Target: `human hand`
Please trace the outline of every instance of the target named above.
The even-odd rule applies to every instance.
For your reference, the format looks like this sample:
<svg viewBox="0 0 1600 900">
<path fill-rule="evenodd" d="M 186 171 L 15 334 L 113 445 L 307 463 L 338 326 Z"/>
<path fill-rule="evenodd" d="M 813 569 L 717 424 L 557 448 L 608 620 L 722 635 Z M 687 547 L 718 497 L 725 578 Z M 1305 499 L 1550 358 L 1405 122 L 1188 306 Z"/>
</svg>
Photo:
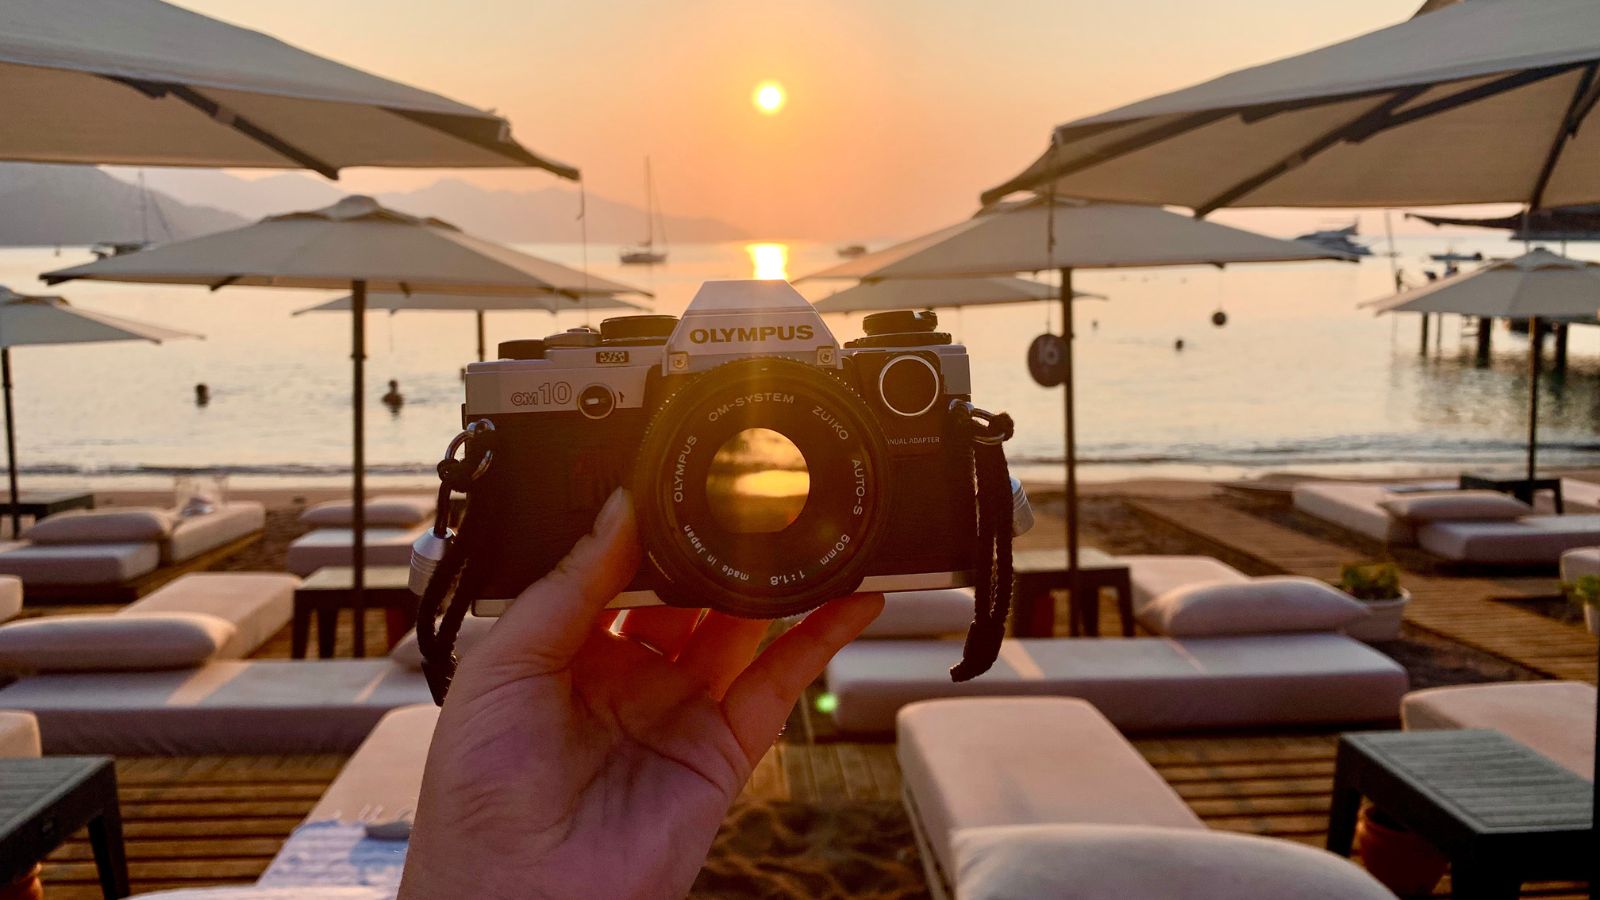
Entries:
<svg viewBox="0 0 1600 900">
<path fill-rule="evenodd" d="M 641 557 L 631 501 L 620 489 L 607 501 L 592 530 L 554 571 L 526 590 L 461 664 L 440 715 L 429 754 L 400 897 L 682 897 L 690 889 L 725 814 L 762 756 L 777 739 L 795 701 L 838 649 L 855 637 L 882 610 L 882 595 L 860 595 L 822 605 L 755 656 L 770 623 L 696 610 L 657 608 L 630 611 L 614 634 L 606 604 L 631 582 Z"/>
</svg>

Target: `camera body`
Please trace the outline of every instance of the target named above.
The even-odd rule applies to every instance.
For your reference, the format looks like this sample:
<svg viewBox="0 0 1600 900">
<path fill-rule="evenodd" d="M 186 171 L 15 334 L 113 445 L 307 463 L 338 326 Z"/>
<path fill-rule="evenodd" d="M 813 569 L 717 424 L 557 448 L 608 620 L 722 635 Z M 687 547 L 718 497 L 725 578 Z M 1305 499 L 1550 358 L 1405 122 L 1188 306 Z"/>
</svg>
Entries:
<svg viewBox="0 0 1600 900">
<path fill-rule="evenodd" d="M 933 313 L 894 312 L 868 317 L 866 336 L 840 346 L 813 307 L 784 281 L 709 281 L 703 285 L 681 318 L 645 315 L 607 319 L 598 331 L 579 328 L 538 341 L 506 342 L 499 360 L 468 365 L 463 422 L 488 419 L 496 430 L 493 461 L 471 494 L 469 517 L 479 533 L 472 566 L 478 569 L 477 615 L 495 615 L 529 584 L 550 571 L 589 529 L 606 498 L 620 485 L 632 489 L 647 560 L 618 606 L 664 603 L 759 617 L 791 615 L 856 590 L 905 590 L 970 585 L 975 562 L 976 509 L 972 446 L 951 403 L 970 399 L 970 368 L 965 348 L 935 330 Z"/>
</svg>

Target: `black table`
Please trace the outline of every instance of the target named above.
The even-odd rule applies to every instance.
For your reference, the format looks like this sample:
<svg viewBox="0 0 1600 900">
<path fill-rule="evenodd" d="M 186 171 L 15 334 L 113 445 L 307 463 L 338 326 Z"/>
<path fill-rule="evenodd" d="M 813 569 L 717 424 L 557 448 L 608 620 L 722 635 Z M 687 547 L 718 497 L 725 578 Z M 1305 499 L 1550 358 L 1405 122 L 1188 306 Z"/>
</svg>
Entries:
<svg viewBox="0 0 1600 900">
<path fill-rule="evenodd" d="M 25 491 L 20 491 L 17 504 L 10 503 L 8 494 L 0 494 L 0 516 L 8 516 L 14 513 L 38 519 L 66 509 L 94 509 L 94 495 L 89 493 Z"/>
<path fill-rule="evenodd" d="M 291 628 L 292 652 L 295 659 L 305 659 L 310 620 L 314 613 L 318 621 L 318 657 L 327 658 L 334 654 L 338 612 L 352 609 L 354 653 L 356 657 L 365 657 L 365 608 L 381 608 L 386 610 L 388 647 L 392 647 L 414 625 L 418 599 L 409 589 L 409 566 L 366 566 L 361 605 L 356 605 L 353 587 L 354 567 L 337 566 L 319 569 L 303 580 L 295 592 Z"/>
<path fill-rule="evenodd" d="M 1522 882 L 1529 880 L 1588 880 L 1597 862 L 1591 783 L 1499 732 L 1484 730 L 1441 730 L 1344 734 L 1338 747 L 1327 846 L 1333 852 L 1349 856 L 1362 796 L 1434 845 L 1451 860 L 1454 898 L 1518 898 Z"/>
<path fill-rule="evenodd" d="M 1525 476 L 1508 475 L 1502 476 L 1483 474 L 1462 474 L 1459 478 L 1459 488 L 1463 490 L 1490 490 L 1511 495 L 1532 506 L 1537 492 L 1548 490 L 1552 492 L 1556 514 L 1564 514 L 1564 504 L 1560 478 L 1537 478 L 1530 480 Z"/>
<path fill-rule="evenodd" d="M 1055 605 L 1050 592 L 1071 589 L 1065 548 L 1015 550 L 1013 555 L 1016 590 L 1016 610 L 1014 631 L 1018 637 L 1053 637 L 1055 625 Z M 1099 636 L 1099 597 L 1102 589 L 1111 588 L 1116 594 L 1123 636 L 1133 636 L 1134 630 L 1130 569 L 1108 554 L 1094 548 L 1082 548 L 1079 555 L 1082 596 L 1070 597 L 1069 634 Z"/>
<path fill-rule="evenodd" d="M 106 898 L 125 898 L 130 892 L 113 760 L 109 756 L 0 759 L 0 884 L 6 884 L 27 872 L 82 827 L 87 826 L 103 893 Z"/>
</svg>

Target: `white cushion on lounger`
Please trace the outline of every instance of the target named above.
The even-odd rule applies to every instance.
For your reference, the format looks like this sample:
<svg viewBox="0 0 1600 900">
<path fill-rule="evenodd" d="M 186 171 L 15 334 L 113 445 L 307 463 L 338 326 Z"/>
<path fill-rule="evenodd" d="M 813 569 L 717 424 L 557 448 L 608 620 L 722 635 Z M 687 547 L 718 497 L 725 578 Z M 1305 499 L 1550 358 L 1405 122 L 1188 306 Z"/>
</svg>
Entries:
<svg viewBox="0 0 1600 900">
<path fill-rule="evenodd" d="M 414 814 L 420 790 L 424 766 L 440 710 L 432 702 L 396 708 L 385 714 L 326 790 L 305 821 L 340 820 L 353 822 L 390 813 L 403 816 Z"/>
<path fill-rule="evenodd" d="M 237 501 L 228 503 L 214 511 L 203 515 L 179 518 L 163 550 L 163 563 L 184 562 L 221 547 L 262 529 L 265 523 L 265 508 L 263 504 L 251 501 Z"/>
<path fill-rule="evenodd" d="M 18 615 L 22 609 L 24 593 L 22 579 L 12 575 L 0 575 L 0 622 L 4 622 Z"/>
<path fill-rule="evenodd" d="M 1494 728 L 1587 779 L 1593 779 L 1595 755 L 1594 730 L 1596 711 L 1596 687 L 1575 681 L 1546 681 L 1542 682 L 1515 682 L 1435 688 L 1409 693 L 1402 702 L 1402 717 L 1407 730 Z"/>
<path fill-rule="evenodd" d="M 1452 491 L 1395 493 L 1378 505 L 1395 517 L 1414 525 L 1450 521 L 1506 521 L 1532 514 L 1533 508 L 1520 500 L 1503 493 L 1487 490 L 1456 490 Z"/>
<path fill-rule="evenodd" d="M 1234 581 L 1200 582 L 1173 589 L 1155 598 L 1138 611 L 1138 622 L 1156 634 L 1184 637 L 1335 631 L 1370 615 L 1368 607 L 1341 591 L 1315 579 L 1295 576 L 1263 576 L 1240 583 Z"/>
<path fill-rule="evenodd" d="M 423 676 L 381 659 L 217 661 L 195 669 L 157 672 L 79 673 L 33 676 L 0 690 L 0 708 L 26 709 L 36 714 L 47 754 L 173 755 L 350 752 L 362 741 L 385 712 L 396 707 L 432 701 Z"/>
<path fill-rule="evenodd" d="M 951 683 L 947 669 L 961 657 L 960 641 L 893 641 L 852 643 L 837 654 L 827 667 L 827 683 L 838 704 L 833 717 L 843 731 L 880 734 L 892 728 L 896 711 L 907 703 L 940 697 L 1014 695 L 1074 696 L 1090 701 L 1123 731 L 1173 731 L 1272 724 L 1319 724 L 1385 721 L 1395 718 L 1407 686 L 1407 674 L 1397 663 L 1366 645 L 1339 634 L 1295 634 L 1194 638 L 1012 639 L 1005 642 L 999 659 L 988 673 L 967 683 Z"/>
<path fill-rule="evenodd" d="M 869 639 L 938 637 L 965 632 L 972 622 L 975 614 L 973 592 L 969 589 L 948 589 L 889 593 L 885 595 L 885 605 L 881 614 L 859 635 Z"/>
<path fill-rule="evenodd" d="M 1565 551 L 1600 544 L 1600 515 L 1568 515 L 1564 516 L 1528 516 L 1514 521 L 1492 522 L 1437 522 L 1419 527 L 1416 541 L 1423 549 L 1446 560 L 1480 564 L 1521 565 L 1555 565 Z"/>
<path fill-rule="evenodd" d="M 1251 579 L 1233 567 L 1211 557 L 1194 555 L 1136 555 L 1117 557 L 1118 561 L 1128 565 L 1135 612 L 1139 611 L 1152 600 L 1174 589 L 1200 582 L 1223 582 L 1244 583 Z"/>
<path fill-rule="evenodd" d="M 119 615 L 153 612 L 196 612 L 209 614 L 230 622 L 238 629 L 233 637 L 215 656 L 219 659 L 238 659 L 253 653 L 291 621 L 293 609 L 293 594 L 300 581 L 295 576 L 279 573 L 195 573 L 182 576 L 121 610 Z"/>
<path fill-rule="evenodd" d="M 175 669 L 197 666 L 215 657 L 236 636 L 237 628 L 228 621 L 202 613 L 154 612 L 139 614 L 89 614 L 32 618 L 0 626 L 0 670 L 30 672 L 100 672 Z"/>
<path fill-rule="evenodd" d="M 160 564 L 159 544 L 151 543 L 47 545 L 34 545 L 23 542 L 0 543 L 0 572 L 20 577 L 25 585 L 46 586 L 88 586 L 121 584 L 153 572 Z"/>
<path fill-rule="evenodd" d="M 968 829 L 954 836 L 958 873 L 956 895 L 964 900 L 1017 900 L 1048 897 L 1057 900 L 1182 897 L 1186 900 L 1239 900 L 1243 898 L 1296 898 L 1300 900 L 1394 900 L 1394 895 L 1360 867 L 1329 852 L 1291 841 L 1244 834 L 1135 825 L 1045 824 Z"/>
<path fill-rule="evenodd" d="M 1415 533 L 1411 525 L 1393 516 L 1378 504 L 1397 495 L 1387 485 L 1339 482 L 1315 482 L 1295 486 L 1292 493 L 1295 508 L 1306 514 L 1384 543 L 1409 544 L 1415 541 Z"/>
<path fill-rule="evenodd" d="M 22 538 L 34 544 L 55 544 L 128 543 L 158 542 L 167 539 L 175 524 L 175 515 L 168 510 L 135 507 L 103 510 L 70 510 L 57 513 L 39 521 L 23 532 Z"/>
<path fill-rule="evenodd" d="M 463 620 L 454 645 L 454 652 L 458 659 L 464 659 L 472 649 L 489 631 L 499 619 L 494 617 L 479 617 L 469 613 Z M 416 630 L 412 629 L 390 650 L 389 658 L 397 664 L 413 670 L 420 670 L 422 663 L 421 651 L 417 641 Z"/>
<path fill-rule="evenodd" d="M 1002 825 L 1046 823 L 1125 823 L 1204 829 L 1202 821 L 1148 763 L 1092 705 L 1075 699 L 1002 697 L 980 700 L 944 700 L 907 705 L 898 715 L 896 752 L 906 794 L 918 827 L 946 878 L 956 871 L 952 838 L 965 829 Z"/>
<path fill-rule="evenodd" d="M 1563 582 L 1572 582 L 1583 576 L 1590 575 L 1600 576 L 1600 547 L 1587 547 L 1564 552 L 1560 558 L 1560 577 Z"/>
<path fill-rule="evenodd" d="M 352 530 L 347 528 L 325 528 L 310 532 L 294 540 L 287 550 L 286 567 L 290 572 L 303 577 L 325 567 L 352 565 Z M 408 528 L 366 528 L 366 563 L 370 566 L 409 566 L 411 545 L 431 525 L 423 524 Z"/>
<path fill-rule="evenodd" d="M 39 731 L 36 719 L 31 713 L 7 710 L 0 710 L 0 758 L 36 757 L 41 755 Z"/>
<path fill-rule="evenodd" d="M 437 496 L 429 494 L 399 495 L 370 498 L 365 502 L 366 527 L 384 527 L 405 528 L 431 521 L 436 512 Z M 302 523 L 316 527 L 352 527 L 353 503 L 349 498 L 318 503 L 306 509 L 299 517 Z"/>
</svg>

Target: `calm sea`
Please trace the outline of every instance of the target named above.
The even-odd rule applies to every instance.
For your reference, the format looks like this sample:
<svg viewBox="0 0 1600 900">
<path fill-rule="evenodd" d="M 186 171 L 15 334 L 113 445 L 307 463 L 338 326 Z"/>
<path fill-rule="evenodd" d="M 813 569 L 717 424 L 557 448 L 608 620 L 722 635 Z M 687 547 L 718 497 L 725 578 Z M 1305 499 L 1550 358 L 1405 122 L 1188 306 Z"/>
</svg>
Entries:
<svg viewBox="0 0 1600 900">
<path fill-rule="evenodd" d="M 1328 473 L 1401 472 L 1516 463 L 1526 429 L 1526 341 L 1500 329 L 1492 367 L 1475 369 L 1456 320 L 1447 321 L 1439 354 L 1419 357 L 1416 316 L 1375 318 L 1355 304 L 1384 295 L 1391 279 L 1388 259 L 1370 258 L 1358 265 L 1330 263 L 1079 273 L 1078 288 L 1105 294 L 1109 301 L 1079 303 L 1080 444 L 1088 478 L 1146 475 L 1220 477 L 1287 469 Z M 239 487 L 343 482 L 349 477 L 349 314 L 290 315 L 334 294 L 241 288 L 220 290 L 84 283 L 60 289 L 76 305 L 204 333 L 204 341 L 18 348 L 14 353 L 19 454 L 26 486 L 159 487 L 183 470 L 221 468 Z M 457 370 L 474 355 L 473 316 L 455 313 L 375 314 L 369 323 L 368 454 L 377 480 L 416 482 L 426 477 L 457 425 L 461 388 Z M 1061 393 L 1035 387 L 1024 370 L 1024 350 L 1033 335 L 1059 326 L 1042 304 L 942 312 L 942 324 L 970 347 L 979 405 L 1011 411 L 1019 426 L 1010 454 L 1023 474 L 1057 479 L 1061 452 Z M 770 275 L 784 253 L 788 275 L 798 276 L 835 262 L 832 246 L 804 243 L 762 249 L 733 243 L 672 247 L 670 263 L 654 269 L 621 268 L 611 246 L 532 245 L 525 250 L 596 272 L 653 290 L 661 312 L 680 312 L 702 279 L 752 277 L 759 259 Z M 1543 389 L 1545 458 L 1550 464 L 1600 464 L 1600 337 L 1593 328 L 1574 329 L 1571 370 Z M 82 250 L 0 249 L 0 282 L 22 292 L 43 292 L 37 273 L 87 260 Z M 605 314 L 490 313 L 489 340 L 542 336 Z M 1415 277 L 1448 242 L 1443 238 L 1400 238 L 1399 264 Z M 1458 251 L 1511 255 L 1522 247 L 1495 239 L 1450 240 Z M 377 401 L 390 377 L 398 380 L 407 403 L 393 416 Z M 859 316 L 828 318 L 841 340 L 859 334 Z M 192 403 L 194 383 L 207 382 L 214 398 L 206 409 Z M 813 299 L 831 291 L 829 282 L 801 285 Z M 1228 315 L 1225 328 L 1210 324 L 1217 309 Z"/>
</svg>

